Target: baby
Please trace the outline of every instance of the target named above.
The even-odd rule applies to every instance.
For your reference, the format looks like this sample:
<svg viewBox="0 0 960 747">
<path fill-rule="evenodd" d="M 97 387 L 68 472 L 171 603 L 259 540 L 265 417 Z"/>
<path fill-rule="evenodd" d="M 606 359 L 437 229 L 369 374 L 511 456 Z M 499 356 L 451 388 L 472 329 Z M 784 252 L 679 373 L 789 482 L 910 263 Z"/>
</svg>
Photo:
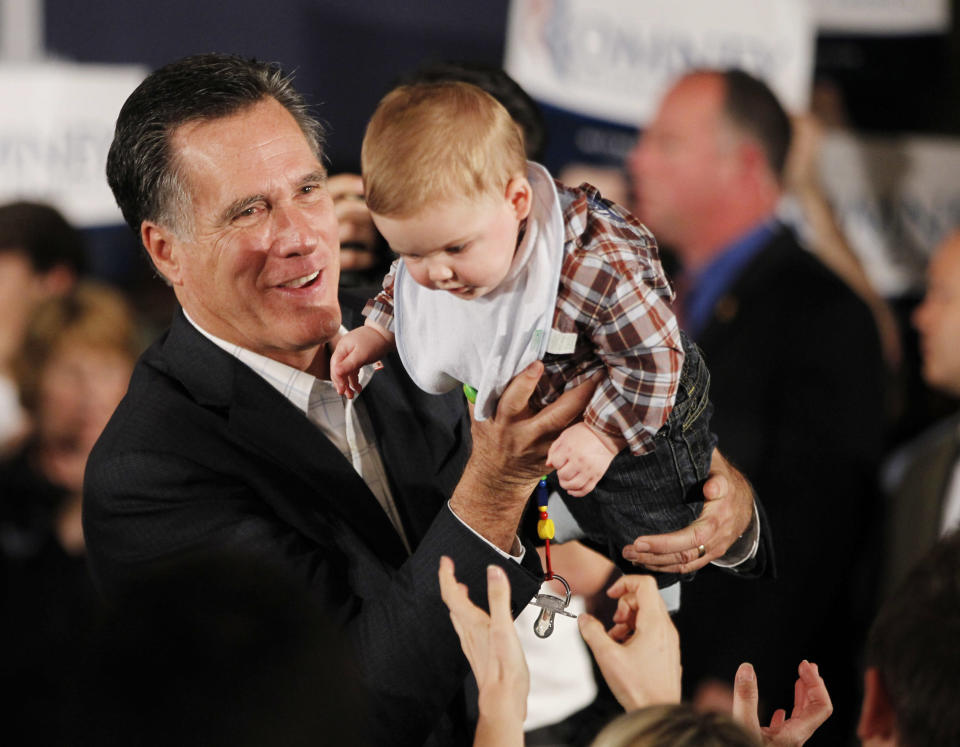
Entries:
<svg viewBox="0 0 960 747">
<path fill-rule="evenodd" d="M 471 84 L 453 82 L 399 87 L 382 99 L 367 128 L 361 151 L 365 196 L 376 226 L 399 257 L 384 280 L 382 292 L 365 307 L 366 322 L 340 339 L 331 361 L 331 378 L 341 394 L 359 393 L 358 370 L 396 350 L 412 379 L 427 392 L 441 393 L 464 384 L 477 392 L 474 415 L 479 421 L 494 414 L 498 398 L 515 374 L 539 358 L 546 368 L 530 405 L 540 407 L 598 372 L 603 374 L 582 421 L 565 429 L 547 452 L 568 508 L 585 536 L 623 566 L 621 550 L 638 536 L 684 528 L 700 514 L 702 482 L 707 478 L 715 438 L 710 431 L 709 375 L 697 349 L 681 332 L 670 306 L 673 294 L 661 266 L 654 238 L 640 222 L 587 185 L 575 190 L 555 182 L 544 168 L 525 159 L 522 132 L 495 98 Z M 660 586 L 671 584 L 676 577 L 661 573 Z"/>
</svg>

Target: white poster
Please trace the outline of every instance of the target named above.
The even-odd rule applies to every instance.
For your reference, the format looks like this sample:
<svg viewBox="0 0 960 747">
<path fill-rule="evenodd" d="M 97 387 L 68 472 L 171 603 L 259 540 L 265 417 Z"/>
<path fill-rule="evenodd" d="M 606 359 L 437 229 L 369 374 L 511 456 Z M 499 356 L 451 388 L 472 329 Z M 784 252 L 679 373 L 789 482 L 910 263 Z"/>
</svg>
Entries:
<svg viewBox="0 0 960 747">
<path fill-rule="evenodd" d="M 117 116 L 124 101 L 147 73 L 143 68 L 131 66 L 84 65 L 53 63 L 0 65 L 0 98 L 3 102 L 3 115 L 0 119 L 0 202 L 25 199 L 49 202 L 59 209 L 78 228 L 123 223 L 105 178 L 105 163 Z"/>
<path fill-rule="evenodd" d="M 948 0 L 808 0 L 817 26 L 822 31 L 831 33 L 889 35 L 944 33 L 950 30 L 950 9 Z"/>
<path fill-rule="evenodd" d="M 607 0 L 601 4 L 587 0 L 512 0 L 508 20 L 505 68 L 535 99 L 562 109 L 621 124 L 642 126 L 648 121 L 665 89 L 681 74 L 696 67 L 742 68 L 766 80 L 789 110 L 805 110 L 808 104 L 813 67 L 814 31 L 806 0 L 675 0 L 667 1 Z"/>
<path fill-rule="evenodd" d="M 834 132 L 825 138 L 821 155 L 820 170 L 826 192 L 835 209 L 838 220 L 853 248 L 859 256 L 874 286 L 883 296 L 892 297 L 923 290 L 925 266 L 934 248 L 949 233 L 960 225 L 960 139 L 913 136 L 896 138 L 858 137 Z"/>
</svg>

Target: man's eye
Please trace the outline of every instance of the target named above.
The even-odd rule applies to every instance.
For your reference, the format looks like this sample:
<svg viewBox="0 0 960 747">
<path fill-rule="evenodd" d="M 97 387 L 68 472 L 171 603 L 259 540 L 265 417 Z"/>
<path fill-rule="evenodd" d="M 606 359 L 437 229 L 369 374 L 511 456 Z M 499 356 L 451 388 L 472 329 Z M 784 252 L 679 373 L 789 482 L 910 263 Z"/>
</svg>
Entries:
<svg viewBox="0 0 960 747">
<path fill-rule="evenodd" d="M 262 205 L 254 204 L 240 210 L 234 214 L 233 221 L 243 221 L 257 216 L 262 211 Z"/>
</svg>

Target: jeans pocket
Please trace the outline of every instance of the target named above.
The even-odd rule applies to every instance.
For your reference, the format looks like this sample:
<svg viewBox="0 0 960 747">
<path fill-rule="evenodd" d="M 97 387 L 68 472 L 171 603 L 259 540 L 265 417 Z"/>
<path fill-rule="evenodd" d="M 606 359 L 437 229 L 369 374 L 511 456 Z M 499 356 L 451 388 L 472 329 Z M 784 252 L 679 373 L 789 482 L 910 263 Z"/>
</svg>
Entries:
<svg viewBox="0 0 960 747">
<path fill-rule="evenodd" d="M 695 426 L 709 404 L 710 374 L 699 347 L 681 331 L 685 354 L 674 410 L 678 413 L 670 419 L 679 423 L 682 431 L 686 431 Z"/>
</svg>

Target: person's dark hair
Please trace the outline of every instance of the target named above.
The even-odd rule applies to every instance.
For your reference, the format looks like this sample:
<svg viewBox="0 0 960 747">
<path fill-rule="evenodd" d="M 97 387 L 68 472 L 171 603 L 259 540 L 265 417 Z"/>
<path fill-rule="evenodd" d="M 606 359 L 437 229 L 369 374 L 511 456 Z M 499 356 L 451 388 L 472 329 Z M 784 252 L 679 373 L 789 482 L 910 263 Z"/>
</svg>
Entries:
<svg viewBox="0 0 960 747">
<path fill-rule="evenodd" d="M 869 632 L 866 654 L 866 664 L 877 668 L 892 705 L 899 743 L 905 747 L 946 747 L 960 744 L 960 711 L 956 708 L 960 697 L 960 644 L 960 531 L 955 531 L 939 541 L 902 582 L 882 607 Z"/>
<path fill-rule="evenodd" d="M 127 223 L 138 236 L 143 220 L 155 221 L 176 231 L 187 229 L 186 193 L 180 166 L 170 146 L 171 136 L 178 127 L 190 122 L 214 120 L 232 115 L 266 98 L 273 98 L 286 108 L 297 122 L 315 153 L 320 157 L 323 138 L 323 126 L 311 115 L 303 97 L 292 87 L 292 79 L 278 65 L 232 55 L 211 53 L 186 57 L 154 71 L 134 90 L 121 109 L 107 160 L 107 176 L 110 187 Z"/>
<path fill-rule="evenodd" d="M 523 131 L 526 155 L 530 160 L 542 161 L 546 145 L 546 125 L 541 109 L 525 90 L 502 68 L 481 63 L 457 61 L 442 61 L 426 64 L 401 77 L 397 85 L 459 81 L 473 84 L 490 94 L 507 110 Z"/>
<path fill-rule="evenodd" d="M 80 233 L 52 206 L 41 203 L 19 201 L 0 206 L 0 251 L 21 251 L 28 257 L 34 270 L 42 273 L 63 265 L 80 276 L 86 268 L 86 259 L 84 243 Z"/>
<path fill-rule="evenodd" d="M 71 744 L 104 747 L 190 745 L 217 747 L 258 747 L 268 745 L 366 744 L 363 693 L 356 661 L 342 631 L 335 626 L 306 589 L 283 572 L 254 559 L 232 554 L 184 559 L 143 578 L 109 605 L 84 648 L 85 659 L 79 673 Z"/>
<path fill-rule="evenodd" d="M 764 82 L 741 70 L 735 69 L 722 72 L 725 85 L 724 112 L 732 124 L 738 129 L 756 138 L 763 148 L 769 166 L 778 179 L 782 179 L 790 143 L 792 130 L 789 116 L 773 92 Z"/>
</svg>

